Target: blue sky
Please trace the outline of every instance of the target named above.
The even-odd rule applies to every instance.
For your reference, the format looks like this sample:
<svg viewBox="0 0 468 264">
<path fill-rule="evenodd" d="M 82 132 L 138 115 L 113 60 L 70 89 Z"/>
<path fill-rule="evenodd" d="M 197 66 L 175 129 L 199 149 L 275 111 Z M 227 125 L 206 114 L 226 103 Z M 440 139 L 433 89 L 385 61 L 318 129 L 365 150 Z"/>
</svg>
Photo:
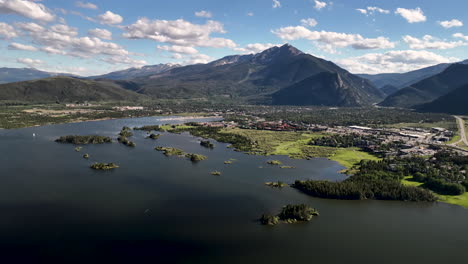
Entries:
<svg viewBox="0 0 468 264">
<path fill-rule="evenodd" d="M 182 64 L 203 63 L 232 54 L 255 53 L 275 45 L 290 43 L 305 52 L 334 62 L 354 73 L 404 72 L 440 63 L 452 62 L 468 59 L 468 31 L 464 22 L 468 23 L 468 0 L 373 0 L 248 0 L 227 1 L 215 0 L 140 0 L 126 1 L 104 0 L 81 1 L 45 0 L 0 0 L 0 55 L 2 67 L 32 67 L 46 71 L 67 72 L 83 75 L 93 75 L 126 68 L 161 63 L 177 63 Z"/>
</svg>

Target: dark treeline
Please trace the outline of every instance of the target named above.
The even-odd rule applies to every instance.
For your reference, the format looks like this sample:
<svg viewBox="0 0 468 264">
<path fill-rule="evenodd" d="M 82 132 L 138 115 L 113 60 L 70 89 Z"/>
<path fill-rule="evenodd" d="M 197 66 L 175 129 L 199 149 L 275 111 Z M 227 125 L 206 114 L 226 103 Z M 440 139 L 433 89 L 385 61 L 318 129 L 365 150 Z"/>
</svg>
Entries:
<svg viewBox="0 0 468 264">
<path fill-rule="evenodd" d="M 95 144 L 112 143 L 112 139 L 109 137 L 94 135 L 87 135 L 83 136 L 77 135 L 69 135 L 65 136 L 62 136 L 54 141 L 61 143 L 67 143 L 79 145 L 84 144 Z"/>
<path fill-rule="evenodd" d="M 430 190 L 438 194 L 447 195 L 459 195 L 463 194 L 468 186 L 467 172 L 468 170 L 468 157 L 464 157 L 452 152 L 440 152 L 431 157 L 399 157 L 377 161 L 361 161 L 359 165 L 359 170 L 356 174 L 341 182 L 313 181 L 296 181 L 294 187 L 308 194 L 316 197 L 340 199 L 368 199 L 391 200 L 416 201 L 435 201 L 436 198 Z M 412 176 L 415 181 L 422 183 L 421 187 L 415 187 L 405 186 L 400 182 L 406 176 Z"/>
<path fill-rule="evenodd" d="M 342 135 L 338 134 L 312 139 L 309 144 L 312 145 L 325 146 L 332 147 L 347 148 L 354 147 L 365 148 L 371 145 L 381 144 L 382 140 L 378 137 L 374 135 L 362 135 L 354 133 L 350 134 L 346 134 Z"/>
</svg>

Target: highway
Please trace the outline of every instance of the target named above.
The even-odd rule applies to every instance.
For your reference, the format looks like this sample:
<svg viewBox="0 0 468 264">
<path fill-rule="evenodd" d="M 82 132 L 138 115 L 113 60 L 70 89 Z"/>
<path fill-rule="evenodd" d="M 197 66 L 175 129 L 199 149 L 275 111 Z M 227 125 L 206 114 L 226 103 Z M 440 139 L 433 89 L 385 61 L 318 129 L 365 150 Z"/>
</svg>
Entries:
<svg viewBox="0 0 468 264">
<path fill-rule="evenodd" d="M 464 121 L 461 117 L 455 116 L 454 117 L 456 118 L 459 128 L 461 140 L 459 141 L 463 142 L 468 148 L 468 141 L 466 137 L 466 134 Z"/>
</svg>

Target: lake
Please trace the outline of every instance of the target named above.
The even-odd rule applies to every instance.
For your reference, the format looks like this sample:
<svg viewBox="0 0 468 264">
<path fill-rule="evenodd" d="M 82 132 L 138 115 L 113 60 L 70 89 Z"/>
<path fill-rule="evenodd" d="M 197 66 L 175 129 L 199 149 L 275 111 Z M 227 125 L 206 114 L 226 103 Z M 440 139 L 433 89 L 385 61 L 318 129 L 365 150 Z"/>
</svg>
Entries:
<svg viewBox="0 0 468 264">
<path fill-rule="evenodd" d="M 12 130 L 0 130 L 0 258 L 4 263 L 37 262 L 43 258 L 66 263 L 91 261 L 139 263 L 413 263 L 465 263 L 468 258 L 468 210 L 458 206 L 440 203 L 421 203 L 386 201 L 343 201 L 312 198 L 291 188 L 276 189 L 263 185 L 270 180 L 291 183 L 298 179 L 317 179 L 342 180 L 346 176 L 337 172 L 344 168 L 337 163 L 326 159 L 294 160 L 284 157 L 251 156 L 228 149 L 227 144 L 219 143 L 212 150 L 199 146 L 199 139 L 186 134 L 164 134 L 157 141 L 145 139 L 146 132 L 136 131 L 131 139 L 137 146 L 133 149 L 118 143 L 83 146 L 82 152 L 76 152 L 73 145 L 54 143 L 55 139 L 62 135 L 75 134 L 81 135 L 94 134 L 116 137 L 121 128 L 168 123 L 182 123 L 193 120 L 169 120 L 161 116 L 55 125 Z M 283 224 L 272 227 L 260 225 L 256 220 L 264 213 L 276 214 L 288 203 L 306 203 L 320 210 L 320 216 L 307 223 Z M 155 150 L 154 146 L 168 146 L 180 148 L 187 152 L 206 155 L 209 159 L 194 164 L 185 158 L 167 157 Z M 88 167 L 94 162 L 115 162 L 121 167 L 112 171 L 94 171 Z M 297 169 L 282 169 L 265 163 L 273 158 Z M 209 173 L 215 170 L 222 171 L 222 176 L 214 176 Z M 222 162 L 235 158 L 233 164 L 227 165 Z M 82 158 L 83 153 L 90 153 L 90 160 Z"/>
</svg>

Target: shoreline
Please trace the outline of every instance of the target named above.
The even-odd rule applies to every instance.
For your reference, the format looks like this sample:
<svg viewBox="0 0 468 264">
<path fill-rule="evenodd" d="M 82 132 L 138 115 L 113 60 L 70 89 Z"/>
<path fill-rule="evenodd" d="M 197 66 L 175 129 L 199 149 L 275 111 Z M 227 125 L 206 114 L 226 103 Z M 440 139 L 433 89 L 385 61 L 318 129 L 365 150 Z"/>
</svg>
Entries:
<svg viewBox="0 0 468 264">
<path fill-rule="evenodd" d="M 223 118 L 220 116 L 186 116 L 188 117 L 182 116 L 178 117 L 177 115 L 155 115 L 153 116 L 129 117 L 117 118 L 113 118 L 111 117 L 94 119 L 84 120 L 76 120 L 78 119 L 71 120 L 67 122 L 47 123 L 43 124 L 38 124 L 20 127 L 12 128 L 4 128 L 0 127 L 0 130 L 10 130 L 28 128 L 47 126 L 51 125 L 70 124 L 74 124 L 86 122 L 91 122 L 106 121 L 110 120 L 127 119 L 139 118 L 152 117 L 169 117 L 165 119 L 162 120 L 167 121 L 188 120 L 200 119 L 207 118 Z"/>
</svg>

